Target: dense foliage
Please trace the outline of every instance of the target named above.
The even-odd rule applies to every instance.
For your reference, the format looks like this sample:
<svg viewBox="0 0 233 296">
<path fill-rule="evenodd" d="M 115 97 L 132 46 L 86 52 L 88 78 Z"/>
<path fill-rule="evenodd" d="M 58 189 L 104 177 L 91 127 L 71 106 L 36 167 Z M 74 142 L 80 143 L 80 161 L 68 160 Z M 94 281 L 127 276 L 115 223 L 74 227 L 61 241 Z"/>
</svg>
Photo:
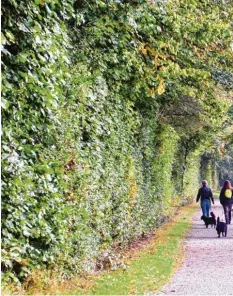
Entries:
<svg viewBox="0 0 233 296">
<path fill-rule="evenodd" d="M 48 268 L 60 272 L 61 278 L 66 278 L 82 270 L 94 271 L 96 259 L 101 252 L 110 248 L 125 245 L 135 238 L 149 233 L 169 215 L 175 206 L 189 202 L 196 193 L 201 177 L 206 177 L 211 170 L 210 181 L 214 179 L 214 171 L 203 155 L 208 151 L 213 152 L 214 142 L 223 125 L 228 121 L 227 112 L 231 104 L 232 60 L 232 30 L 230 22 L 233 12 L 230 2 L 186 0 L 154 1 L 116 1 L 84 0 L 54 1 L 46 0 L 8 1 L 2 0 L 2 37 L 2 97 L 4 121 L 2 147 L 3 182 L 2 209 L 2 248 L 4 281 L 24 279 L 34 269 Z"/>
<path fill-rule="evenodd" d="M 215 140 L 217 142 L 215 146 L 215 153 L 211 154 L 215 156 L 214 158 L 216 161 L 216 170 L 218 175 L 219 185 L 223 186 L 224 182 L 226 179 L 230 180 L 233 185 L 233 130 L 233 107 L 232 105 L 229 109 L 228 116 L 228 120 L 225 122 L 224 127 L 224 132 L 219 135 L 218 136 Z M 216 150 L 217 147 L 217 152 Z"/>
</svg>

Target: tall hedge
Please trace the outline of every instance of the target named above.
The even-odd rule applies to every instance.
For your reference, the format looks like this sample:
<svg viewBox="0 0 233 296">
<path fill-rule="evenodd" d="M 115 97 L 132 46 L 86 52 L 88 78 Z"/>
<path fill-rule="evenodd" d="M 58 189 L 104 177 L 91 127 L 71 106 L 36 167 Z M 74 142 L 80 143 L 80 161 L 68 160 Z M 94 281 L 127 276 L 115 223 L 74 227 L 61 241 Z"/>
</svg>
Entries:
<svg viewBox="0 0 233 296">
<path fill-rule="evenodd" d="M 100 253 L 114 246 L 125 246 L 133 239 L 149 233 L 173 211 L 173 207 L 190 201 L 199 180 L 200 158 L 225 119 L 230 102 L 227 91 L 217 78 L 216 69 L 229 72 L 231 67 L 231 29 L 229 20 L 233 8 L 207 1 L 84 1 L 54 1 L 30 0 L 17 2 L 10 0 L 2 3 L 3 14 L 2 53 L 3 86 L 2 90 L 3 116 L 2 164 L 3 168 L 2 225 L 2 248 L 4 281 L 21 281 L 35 269 L 52 269 L 60 272 L 61 278 L 67 278 L 83 270 L 92 271 L 95 267 L 95 262 Z"/>
</svg>

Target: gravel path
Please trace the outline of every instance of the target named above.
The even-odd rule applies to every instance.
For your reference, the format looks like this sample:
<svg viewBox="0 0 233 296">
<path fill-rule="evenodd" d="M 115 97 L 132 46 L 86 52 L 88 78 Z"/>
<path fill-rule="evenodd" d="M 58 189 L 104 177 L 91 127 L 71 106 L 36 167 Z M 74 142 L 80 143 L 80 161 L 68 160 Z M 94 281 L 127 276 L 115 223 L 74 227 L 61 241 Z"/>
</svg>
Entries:
<svg viewBox="0 0 233 296">
<path fill-rule="evenodd" d="M 228 234 L 226 238 L 222 236 L 218 239 L 216 230 L 210 226 L 207 230 L 201 219 L 200 221 L 201 212 L 199 207 L 193 217 L 192 228 L 188 234 L 184 242 L 185 254 L 182 265 L 179 267 L 174 276 L 168 284 L 162 288 L 162 290 L 154 295 L 225 295 L 233 295 L 233 224 L 228 225 Z M 216 200 L 214 205 L 211 207 L 216 216 L 222 217 L 222 207 Z"/>
</svg>

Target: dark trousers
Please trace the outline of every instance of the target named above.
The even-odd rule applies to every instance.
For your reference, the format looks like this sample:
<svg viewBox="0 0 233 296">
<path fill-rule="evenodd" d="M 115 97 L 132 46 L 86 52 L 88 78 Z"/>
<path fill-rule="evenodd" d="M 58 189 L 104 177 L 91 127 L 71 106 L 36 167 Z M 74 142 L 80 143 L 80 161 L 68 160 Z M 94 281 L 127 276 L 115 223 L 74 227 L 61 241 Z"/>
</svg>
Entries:
<svg viewBox="0 0 233 296">
<path fill-rule="evenodd" d="M 231 204 L 225 204 L 227 205 L 223 205 L 223 207 L 225 218 L 227 224 L 230 224 L 231 222 L 231 213 L 232 207 L 233 205 Z"/>
</svg>

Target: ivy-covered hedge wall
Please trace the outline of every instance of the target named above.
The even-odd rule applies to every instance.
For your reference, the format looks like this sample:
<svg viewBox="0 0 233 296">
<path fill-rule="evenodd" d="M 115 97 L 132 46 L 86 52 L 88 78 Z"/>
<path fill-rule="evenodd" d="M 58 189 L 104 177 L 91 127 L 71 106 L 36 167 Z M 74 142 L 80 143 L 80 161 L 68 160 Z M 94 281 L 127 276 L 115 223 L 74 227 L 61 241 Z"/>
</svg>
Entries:
<svg viewBox="0 0 233 296">
<path fill-rule="evenodd" d="M 94 271 L 96 259 L 100 253 L 112 247 L 127 245 L 133 239 L 149 233 L 174 211 L 174 207 L 190 201 L 196 193 L 199 181 L 200 155 L 211 146 L 212 140 L 226 118 L 225 114 L 230 104 L 227 91 L 214 75 L 216 69 L 229 72 L 231 53 L 231 30 L 229 22 L 232 9 L 205 1 L 98 1 L 54 1 L 30 0 L 17 2 L 10 0 L 2 2 L 3 16 L 2 48 L 3 76 L 2 101 L 3 107 L 2 174 L 2 251 L 3 261 L 2 268 L 5 282 L 22 280 L 34 269 L 52 269 L 58 271 L 62 278 L 67 278 L 83 270 Z"/>
</svg>

